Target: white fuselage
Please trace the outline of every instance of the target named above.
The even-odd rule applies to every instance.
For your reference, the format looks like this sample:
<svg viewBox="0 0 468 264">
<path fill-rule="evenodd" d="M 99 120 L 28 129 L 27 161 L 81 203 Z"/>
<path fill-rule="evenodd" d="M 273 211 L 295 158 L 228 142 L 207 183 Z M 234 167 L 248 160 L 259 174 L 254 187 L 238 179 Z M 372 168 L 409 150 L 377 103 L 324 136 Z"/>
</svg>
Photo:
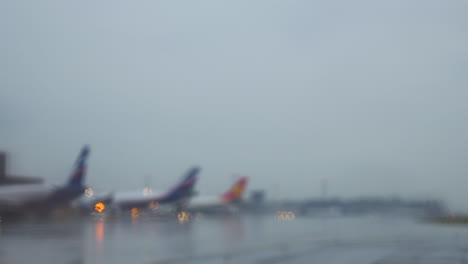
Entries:
<svg viewBox="0 0 468 264">
<path fill-rule="evenodd" d="M 219 196 L 196 196 L 191 198 L 187 205 L 187 209 L 192 211 L 203 210 L 213 210 L 221 208 L 230 204 L 224 201 L 223 201 L 221 197 Z"/>
<path fill-rule="evenodd" d="M 46 200 L 54 191 L 55 189 L 53 186 L 41 184 L 29 184 L 25 185 L 3 186 L 0 187 L 0 207 L 19 207 L 31 204 L 39 203 Z"/>
<path fill-rule="evenodd" d="M 112 203 L 112 207 L 118 207 L 121 205 L 129 203 L 137 203 L 143 201 L 150 202 L 154 200 L 155 201 L 159 200 L 164 193 L 162 192 L 153 192 L 149 194 L 144 194 L 143 191 L 128 191 L 124 192 L 116 192 L 113 198 Z"/>
</svg>

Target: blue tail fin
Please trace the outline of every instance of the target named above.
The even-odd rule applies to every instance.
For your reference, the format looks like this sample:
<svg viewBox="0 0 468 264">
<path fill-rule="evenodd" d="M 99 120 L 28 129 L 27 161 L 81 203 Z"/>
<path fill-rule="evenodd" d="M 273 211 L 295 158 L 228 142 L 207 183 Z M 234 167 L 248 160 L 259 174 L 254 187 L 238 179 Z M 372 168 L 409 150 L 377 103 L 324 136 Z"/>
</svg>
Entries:
<svg viewBox="0 0 468 264">
<path fill-rule="evenodd" d="M 79 186 L 83 186 L 84 182 L 84 178 L 86 174 L 87 164 L 86 166 L 87 159 L 89 155 L 90 150 L 89 146 L 85 145 L 82 149 L 76 161 L 68 182 L 68 185 Z"/>
<path fill-rule="evenodd" d="M 171 201 L 175 201 L 183 198 L 190 197 L 193 193 L 193 189 L 197 181 L 198 177 L 199 176 L 197 176 L 201 169 L 198 167 L 192 167 L 182 179 L 182 181 L 171 189 L 165 196 L 164 200 L 168 202 Z"/>
</svg>

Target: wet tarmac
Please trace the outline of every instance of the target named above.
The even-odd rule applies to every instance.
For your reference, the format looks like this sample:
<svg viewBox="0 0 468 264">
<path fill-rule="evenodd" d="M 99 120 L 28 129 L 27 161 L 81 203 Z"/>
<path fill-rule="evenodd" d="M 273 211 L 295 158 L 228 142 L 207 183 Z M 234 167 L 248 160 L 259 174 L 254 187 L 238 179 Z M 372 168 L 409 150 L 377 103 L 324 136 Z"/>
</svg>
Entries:
<svg viewBox="0 0 468 264">
<path fill-rule="evenodd" d="M 190 219 L 133 217 L 113 218 L 90 217 L 64 220 L 25 221 L 14 223 L 2 223 L 0 239 L 0 263 L 72 263 L 76 264 L 87 263 L 272 263 L 367 263 L 381 264 L 394 263 L 400 264 L 413 263 L 468 263 L 468 226 L 456 226 L 425 223 L 414 219 L 398 218 L 371 217 L 305 218 L 297 217 L 292 220 L 280 219 L 274 215 L 246 216 L 197 216 Z"/>
</svg>

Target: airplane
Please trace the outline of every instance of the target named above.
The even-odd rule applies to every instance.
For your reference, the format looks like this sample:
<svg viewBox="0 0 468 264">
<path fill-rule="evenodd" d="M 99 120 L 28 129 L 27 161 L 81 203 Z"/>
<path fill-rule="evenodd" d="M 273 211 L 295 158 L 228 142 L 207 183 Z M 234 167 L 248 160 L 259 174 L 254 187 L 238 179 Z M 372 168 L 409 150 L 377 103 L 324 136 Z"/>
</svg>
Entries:
<svg viewBox="0 0 468 264">
<path fill-rule="evenodd" d="M 248 181 L 248 177 L 241 177 L 236 181 L 230 189 L 223 194 L 216 196 L 196 196 L 190 199 L 187 205 L 184 209 L 190 212 L 217 212 L 221 210 L 226 210 L 230 211 L 236 209 L 231 206 L 241 201 L 247 185 Z"/>
<path fill-rule="evenodd" d="M 166 204 L 174 205 L 178 208 L 181 208 L 194 193 L 193 190 L 198 178 L 198 173 L 202 170 L 198 167 L 192 167 L 185 175 L 180 182 L 165 192 L 156 192 L 148 188 L 143 189 L 143 191 L 123 192 L 112 192 L 105 194 L 98 195 L 95 197 L 88 197 L 84 198 L 80 201 L 78 206 L 84 211 L 92 211 L 92 210 L 100 212 L 109 210 L 115 212 L 138 209 L 157 209 L 162 204 Z M 99 203 L 99 208 L 97 207 Z"/>
<path fill-rule="evenodd" d="M 35 211 L 49 211 L 57 206 L 64 205 L 77 198 L 83 194 L 86 188 L 84 185 L 84 179 L 86 174 L 87 160 L 91 149 L 85 145 L 81 150 L 68 181 L 63 186 L 57 186 L 41 184 L 27 184 L 8 186 L 0 186 L 0 214 L 17 213 L 27 213 Z"/>
</svg>

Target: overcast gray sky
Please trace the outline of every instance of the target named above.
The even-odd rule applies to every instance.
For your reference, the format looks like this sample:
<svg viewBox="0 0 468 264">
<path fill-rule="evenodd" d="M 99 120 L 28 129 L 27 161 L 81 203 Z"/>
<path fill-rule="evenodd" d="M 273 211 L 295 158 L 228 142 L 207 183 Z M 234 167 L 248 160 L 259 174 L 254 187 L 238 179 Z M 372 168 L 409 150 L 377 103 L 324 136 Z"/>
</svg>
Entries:
<svg viewBox="0 0 468 264">
<path fill-rule="evenodd" d="M 328 178 L 330 195 L 348 197 L 372 195 L 445 198 L 453 207 L 468 210 L 468 1 L 395 0 L 382 1 L 103 1 L 1 1 L 0 6 L 0 148 L 11 153 L 10 173 L 43 176 L 50 183 L 63 183 L 82 144 L 87 143 L 92 147 L 88 183 L 94 186 L 119 189 L 142 187 L 145 175 L 151 175 L 153 187 L 169 187 L 190 165 L 200 165 L 203 169 L 198 187 L 200 192 L 214 194 L 221 192 L 232 183 L 232 173 L 241 173 L 251 177 L 251 188 L 265 188 L 270 197 L 304 198 L 320 195 L 320 179 Z"/>
</svg>

